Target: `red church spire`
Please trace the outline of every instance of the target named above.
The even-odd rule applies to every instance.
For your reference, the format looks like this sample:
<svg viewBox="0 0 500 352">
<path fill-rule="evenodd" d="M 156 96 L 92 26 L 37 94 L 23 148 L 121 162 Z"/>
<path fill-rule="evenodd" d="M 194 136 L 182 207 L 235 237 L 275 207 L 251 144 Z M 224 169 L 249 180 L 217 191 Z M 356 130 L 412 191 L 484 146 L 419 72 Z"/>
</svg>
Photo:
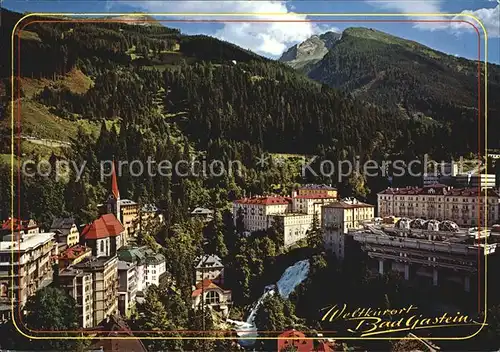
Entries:
<svg viewBox="0 0 500 352">
<path fill-rule="evenodd" d="M 112 168 L 112 192 L 115 199 L 120 199 L 120 196 L 117 182 L 117 178 L 115 168 L 115 164 L 113 159 Z"/>
</svg>

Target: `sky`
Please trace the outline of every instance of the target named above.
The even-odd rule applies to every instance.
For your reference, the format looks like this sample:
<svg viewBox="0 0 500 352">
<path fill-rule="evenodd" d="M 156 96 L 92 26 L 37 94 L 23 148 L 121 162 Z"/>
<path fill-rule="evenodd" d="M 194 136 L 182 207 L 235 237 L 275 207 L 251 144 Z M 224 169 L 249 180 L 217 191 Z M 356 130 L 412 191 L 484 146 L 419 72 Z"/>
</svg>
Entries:
<svg viewBox="0 0 500 352">
<path fill-rule="evenodd" d="M 73 1 L 69 0 L 4 0 L 3 6 L 11 10 L 22 12 L 108 13 L 142 12 L 147 13 L 233 13 L 256 14 L 251 16 L 237 17 L 205 16 L 204 19 L 217 20 L 219 22 L 192 23 L 181 22 L 184 19 L 203 18 L 190 16 L 153 16 L 158 19 L 180 20 L 165 25 L 178 28 L 185 34 L 205 34 L 222 39 L 271 58 L 278 58 L 288 47 L 305 40 L 311 36 L 331 30 L 339 32 L 348 27 L 359 26 L 374 28 L 398 36 L 416 41 L 447 54 L 478 60 L 478 41 L 480 41 L 480 60 L 485 60 L 484 32 L 473 18 L 463 16 L 463 14 L 471 14 L 480 19 L 488 33 L 488 62 L 500 64 L 500 0 L 352 0 L 348 1 L 330 0 L 267 1 L 263 0 L 231 1 L 160 1 L 156 0 L 146 1 L 88 0 Z M 310 15 L 315 13 L 362 14 L 391 13 L 399 16 L 330 16 L 326 17 Z M 423 13 L 438 15 L 430 17 L 414 15 Z M 259 23 L 245 21 L 259 19 Z M 442 14 L 460 14 L 446 17 Z M 478 35 L 473 25 L 480 29 Z M 432 20 L 435 22 L 422 22 L 422 20 Z M 457 22 L 461 20 L 471 23 Z"/>
</svg>

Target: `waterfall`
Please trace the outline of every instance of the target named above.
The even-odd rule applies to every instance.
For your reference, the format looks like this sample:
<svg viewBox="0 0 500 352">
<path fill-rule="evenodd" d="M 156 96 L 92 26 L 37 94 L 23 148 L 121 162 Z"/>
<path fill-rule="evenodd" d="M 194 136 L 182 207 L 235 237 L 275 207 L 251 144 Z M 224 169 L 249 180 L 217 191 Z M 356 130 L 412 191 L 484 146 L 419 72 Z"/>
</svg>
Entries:
<svg viewBox="0 0 500 352">
<path fill-rule="evenodd" d="M 245 346 L 252 346 L 256 341 L 250 337 L 257 337 L 258 335 L 254 320 L 259 308 L 267 296 L 274 295 L 277 291 L 283 298 L 287 299 L 297 286 L 306 279 L 309 272 L 309 260 L 302 260 L 287 268 L 277 283 L 266 286 L 262 295 L 253 306 L 245 322 L 237 321 L 229 319 L 225 320 L 229 323 L 235 325 L 237 334 L 240 337 L 244 337 L 246 338 L 239 341 L 240 345 Z"/>
</svg>

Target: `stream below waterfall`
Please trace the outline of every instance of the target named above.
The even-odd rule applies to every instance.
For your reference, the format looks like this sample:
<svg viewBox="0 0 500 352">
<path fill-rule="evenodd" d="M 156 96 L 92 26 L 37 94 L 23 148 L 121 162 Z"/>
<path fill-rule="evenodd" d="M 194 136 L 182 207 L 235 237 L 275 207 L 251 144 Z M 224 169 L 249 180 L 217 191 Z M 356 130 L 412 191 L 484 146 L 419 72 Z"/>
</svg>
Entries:
<svg viewBox="0 0 500 352">
<path fill-rule="evenodd" d="M 244 347 L 252 346 L 255 342 L 254 338 L 258 336 L 257 329 L 254 322 L 257 312 L 265 298 L 278 292 L 282 298 L 287 299 L 297 286 L 307 278 L 310 265 L 309 260 L 306 259 L 295 263 L 287 268 L 277 283 L 266 286 L 262 295 L 253 306 L 245 322 L 228 319 L 226 321 L 235 326 L 236 333 L 240 337 L 239 344 Z"/>
</svg>

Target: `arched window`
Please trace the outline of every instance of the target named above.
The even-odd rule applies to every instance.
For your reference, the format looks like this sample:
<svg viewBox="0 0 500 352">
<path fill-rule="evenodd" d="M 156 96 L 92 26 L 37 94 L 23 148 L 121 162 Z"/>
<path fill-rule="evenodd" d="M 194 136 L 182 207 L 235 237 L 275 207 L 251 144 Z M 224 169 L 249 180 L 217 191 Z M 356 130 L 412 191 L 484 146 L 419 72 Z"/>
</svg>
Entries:
<svg viewBox="0 0 500 352">
<path fill-rule="evenodd" d="M 220 297 L 218 292 L 214 291 L 210 291 L 206 293 L 205 298 L 205 303 L 208 304 L 216 304 L 220 303 Z"/>
<path fill-rule="evenodd" d="M 100 247 L 100 251 L 103 252 L 104 252 L 104 240 L 101 240 Z"/>
</svg>

